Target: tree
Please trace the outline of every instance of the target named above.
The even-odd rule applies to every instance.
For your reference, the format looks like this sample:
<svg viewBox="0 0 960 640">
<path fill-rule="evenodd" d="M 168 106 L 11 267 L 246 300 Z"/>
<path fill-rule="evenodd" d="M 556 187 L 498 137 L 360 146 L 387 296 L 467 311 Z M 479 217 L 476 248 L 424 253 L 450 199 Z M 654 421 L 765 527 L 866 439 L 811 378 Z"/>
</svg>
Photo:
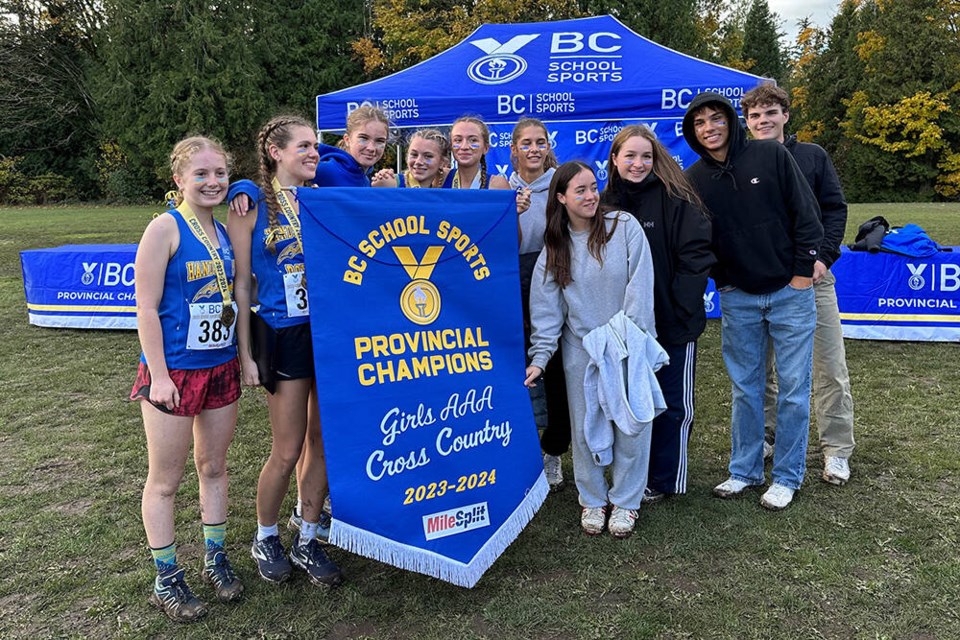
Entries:
<svg viewBox="0 0 960 640">
<path fill-rule="evenodd" d="M 696 21 L 697 0 L 674 0 L 667 2 L 660 0 L 628 0 L 623 2 L 613 3 L 602 0 L 590 0 L 582 6 L 587 15 L 598 15 L 608 13 L 616 17 L 634 31 L 659 44 L 681 52 L 696 55 L 700 47 Z"/>
<path fill-rule="evenodd" d="M 96 135 L 94 102 L 87 88 L 87 76 L 94 53 L 93 36 L 99 23 L 94 4 L 83 0 L 53 0 L 45 2 L 22 1 L 0 2 L 0 107 L 0 156 L 17 157 L 17 169 L 27 181 L 43 177 L 43 184 L 68 183 L 78 188 L 81 195 L 90 195 L 94 189 L 92 164 Z"/>
<path fill-rule="evenodd" d="M 744 59 L 753 61 L 750 71 L 755 74 L 775 79 L 779 82 L 785 79 L 786 65 L 784 56 L 780 44 L 780 39 L 783 34 L 779 31 L 780 21 L 778 15 L 770 11 L 767 0 L 752 0 L 744 25 L 744 35 L 742 55 Z"/>
<path fill-rule="evenodd" d="M 239 158 L 237 172 L 248 176 L 254 171 L 254 136 L 265 120 L 281 111 L 291 111 L 312 118 L 315 95 L 345 86 L 361 76 L 359 66 L 349 58 L 349 41 L 362 33 L 363 0 L 281 0 L 268 4 L 242 0 L 155 2 L 136 0 L 105 0 L 107 23 L 100 36 L 100 59 L 96 95 L 102 114 L 100 166 L 105 184 L 114 196 L 129 198 L 161 193 L 170 182 L 167 154 L 178 139 L 197 132 L 217 137 Z"/>
<path fill-rule="evenodd" d="M 353 50 L 363 61 L 365 72 L 372 77 L 377 77 L 406 68 L 441 52 L 460 42 L 482 24 L 493 22 L 528 22 L 566 19 L 581 16 L 576 0 L 481 0 L 475 3 L 461 3 L 454 0 L 373 0 L 371 31 L 353 42 Z"/>
</svg>

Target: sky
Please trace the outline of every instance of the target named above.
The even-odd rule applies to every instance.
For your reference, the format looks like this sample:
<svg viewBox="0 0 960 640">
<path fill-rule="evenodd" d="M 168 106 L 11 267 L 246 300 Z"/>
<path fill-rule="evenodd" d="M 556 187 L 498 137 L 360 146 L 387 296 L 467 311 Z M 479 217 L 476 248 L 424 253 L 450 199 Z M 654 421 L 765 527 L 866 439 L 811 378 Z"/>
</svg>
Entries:
<svg viewBox="0 0 960 640">
<path fill-rule="evenodd" d="M 814 24 L 822 28 L 828 28 L 837 10 L 840 0 L 767 0 L 771 11 L 777 13 L 784 22 L 781 28 L 787 35 L 787 41 L 793 44 L 797 30 L 796 22 L 805 16 L 810 16 Z"/>
</svg>

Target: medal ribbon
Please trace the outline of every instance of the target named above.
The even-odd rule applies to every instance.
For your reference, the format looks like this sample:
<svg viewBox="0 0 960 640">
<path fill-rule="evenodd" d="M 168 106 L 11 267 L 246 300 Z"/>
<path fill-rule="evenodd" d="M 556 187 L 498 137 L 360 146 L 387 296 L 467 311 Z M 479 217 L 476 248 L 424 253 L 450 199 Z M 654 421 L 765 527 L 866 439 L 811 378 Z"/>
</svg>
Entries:
<svg viewBox="0 0 960 640">
<path fill-rule="evenodd" d="M 222 320 L 228 327 L 232 325 L 234 313 L 232 307 L 232 300 L 229 288 L 229 282 L 225 270 L 224 263 L 202 226 L 199 220 L 185 200 L 176 209 L 181 215 L 195 237 L 207 250 L 213 264 L 217 281 L 222 297 L 223 305 Z"/>
<path fill-rule="evenodd" d="M 275 192 L 278 204 L 289 223 L 300 246 L 301 254 L 303 251 L 303 246 L 301 234 L 301 226 L 298 215 L 286 193 L 283 190 L 278 180 L 274 177 L 272 181 L 272 186 Z"/>
</svg>

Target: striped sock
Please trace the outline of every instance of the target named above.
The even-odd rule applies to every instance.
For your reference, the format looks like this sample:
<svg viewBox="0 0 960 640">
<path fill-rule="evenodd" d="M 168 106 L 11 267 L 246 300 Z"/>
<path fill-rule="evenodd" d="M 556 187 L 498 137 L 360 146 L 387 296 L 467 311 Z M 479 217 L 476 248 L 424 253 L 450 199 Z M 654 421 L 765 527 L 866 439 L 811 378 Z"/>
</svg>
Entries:
<svg viewBox="0 0 960 640">
<path fill-rule="evenodd" d="M 203 525 L 203 533 L 205 541 L 206 559 L 211 560 L 216 552 L 224 550 L 224 546 L 226 531 L 226 521 L 218 524 L 209 525 L 205 523 Z"/>
<path fill-rule="evenodd" d="M 158 574 L 163 575 L 171 573 L 177 569 L 176 543 L 172 543 L 164 548 L 150 548 L 151 554 L 155 564 Z"/>
</svg>

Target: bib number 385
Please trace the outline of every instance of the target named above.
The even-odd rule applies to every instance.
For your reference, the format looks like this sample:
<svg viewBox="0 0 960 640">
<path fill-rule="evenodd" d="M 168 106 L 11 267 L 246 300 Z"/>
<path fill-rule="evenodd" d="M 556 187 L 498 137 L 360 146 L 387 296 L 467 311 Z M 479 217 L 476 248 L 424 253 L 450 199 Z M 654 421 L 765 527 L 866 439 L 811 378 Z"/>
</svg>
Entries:
<svg viewBox="0 0 960 640">
<path fill-rule="evenodd" d="M 187 348 L 193 350 L 206 350 L 219 349 L 229 346 L 233 343 L 235 322 L 228 326 L 221 321 L 222 309 L 222 303 L 200 303 L 189 305 L 190 311 L 190 322 L 188 331 Z M 232 305 L 236 311 L 236 304 Z"/>
</svg>

